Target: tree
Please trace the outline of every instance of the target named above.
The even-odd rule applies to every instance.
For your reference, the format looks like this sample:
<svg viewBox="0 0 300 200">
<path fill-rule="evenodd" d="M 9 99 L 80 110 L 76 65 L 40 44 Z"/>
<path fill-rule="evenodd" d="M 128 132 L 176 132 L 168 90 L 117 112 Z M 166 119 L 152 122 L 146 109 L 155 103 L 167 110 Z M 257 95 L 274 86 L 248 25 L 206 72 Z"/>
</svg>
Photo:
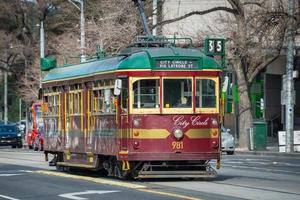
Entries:
<svg viewBox="0 0 300 200">
<path fill-rule="evenodd" d="M 238 86 L 239 100 L 239 133 L 240 137 L 239 142 L 240 147 L 247 147 L 247 130 L 252 126 L 253 120 L 251 104 L 249 96 L 250 88 L 252 82 L 256 76 L 278 57 L 282 49 L 288 18 L 284 4 L 284 0 L 226 0 L 230 6 L 219 6 L 206 10 L 189 12 L 179 17 L 163 21 L 157 24 L 160 26 L 175 22 L 189 17 L 195 15 L 203 15 L 218 11 L 226 12 L 228 16 L 222 18 L 219 22 L 226 24 L 225 28 L 221 31 L 223 32 L 227 42 L 227 55 L 229 63 L 233 68 L 236 73 Z"/>
<path fill-rule="evenodd" d="M 65 64 L 66 60 L 70 63 L 79 63 L 80 13 L 69 1 L 53 0 L 37 0 L 35 4 L 34 1 L 6 0 L 0 0 L 0 5 L 1 9 L 0 16 L 0 20 L 7 23 L 0 23 L 0 70 L 7 70 L 4 64 L 8 64 L 10 74 L 15 78 L 14 87 L 22 99 L 29 103 L 37 99 L 39 76 L 39 27 L 35 26 L 44 20 L 46 43 L 46 56 L 53 55 L 57 57 L 59 65 Z M 107 53 L 116 53 L 120 48 L 129 44 L 136 34 L 136 25 L 137 21 L 136 14 L 133 3 L 129 0 L 118 0 L 114 1 L 104 0 L 89 0 L 84 3 L 86 23 L 86 51 L 89 56 L 95 55 L 96 46 L 100 44 Z M 55 15 L 45 17 L 45 13 L 47 8 L 51 4 L 57 8 Z"/>
</svg>

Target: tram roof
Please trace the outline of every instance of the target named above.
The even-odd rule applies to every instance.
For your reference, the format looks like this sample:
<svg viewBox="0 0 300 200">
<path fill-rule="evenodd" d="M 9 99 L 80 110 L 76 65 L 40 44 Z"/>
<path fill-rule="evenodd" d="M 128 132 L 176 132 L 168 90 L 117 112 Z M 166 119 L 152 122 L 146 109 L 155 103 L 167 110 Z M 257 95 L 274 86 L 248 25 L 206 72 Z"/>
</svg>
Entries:
<svg viewBox="0 0 300 200">
<path fill-rule="evenodd" d="M 44 77 L 43 82 L 59 81 L 62 80 L 79 78 L 87 76 L 92 76 L 98 74 L 111 72 L 121 70 L 163 70 L 183 71 L 184 70 L 191 71 L 209 69 L 216 70 L 222 68 L 214 59 L 205 55 L 204 53 L 197 49 L 169 47 L 162 48 L 156 47 L 158 48 L 142 48 L 128 49 L 124 51 L 120 54 L 116 56 L 112 57 L 108 57 L 100 60 L 93 60 L 78 64 L 64 66 L 55 68 L 49 71 L 47 75 Z M 158 60 L 169 61 L 192 61 L 196 63 L 194 67 L 190 69 L 174 68 L 163 69 L 156 66 Z"/>
</svg>

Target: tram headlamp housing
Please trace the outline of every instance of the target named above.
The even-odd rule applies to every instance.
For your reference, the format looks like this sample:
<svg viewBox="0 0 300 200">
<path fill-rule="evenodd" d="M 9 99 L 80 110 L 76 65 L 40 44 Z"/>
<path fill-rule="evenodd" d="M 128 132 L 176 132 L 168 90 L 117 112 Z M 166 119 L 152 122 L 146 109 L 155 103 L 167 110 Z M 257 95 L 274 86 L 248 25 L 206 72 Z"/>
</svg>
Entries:
<svg viewBox="0 0 300 200">
<path fill-rule="evenodd" d="M 183 133 L 182 130 L 178 129 L 175 129 L 173 132 L 174 135 L 177 140 L 181 139 L 183 137 Z"/>
<path fill-rule="evenodd" d="M 134 119 L 133 122 L 134 127 L 139 127 L 140 125 L 140 120 L 138 119 Z"/>
<path fill-rule="evenodd" d="M 212 120 L 212 124 L 213 126 L 217 126 L 218 125 L 218 121 L 217 120 L 213 118 Z"/>
</svg>

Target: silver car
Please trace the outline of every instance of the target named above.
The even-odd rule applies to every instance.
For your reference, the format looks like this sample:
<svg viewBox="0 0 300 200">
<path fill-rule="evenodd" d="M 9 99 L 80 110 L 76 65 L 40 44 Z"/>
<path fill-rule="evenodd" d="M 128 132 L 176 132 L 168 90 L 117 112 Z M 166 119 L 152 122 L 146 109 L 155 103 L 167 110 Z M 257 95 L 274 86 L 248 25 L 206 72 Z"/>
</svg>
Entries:
<svg viewBox="0 0 300 200">
<path fill-rule="evenodd" d="M 234 138 L 230 132 L 230 129 L 227 129 L 222 126 L 221 129 L 222 146 L 222 152 L 226 152 L 229 155 L 233 155 L 235 150 L 235 142 Z"/>
</svg>

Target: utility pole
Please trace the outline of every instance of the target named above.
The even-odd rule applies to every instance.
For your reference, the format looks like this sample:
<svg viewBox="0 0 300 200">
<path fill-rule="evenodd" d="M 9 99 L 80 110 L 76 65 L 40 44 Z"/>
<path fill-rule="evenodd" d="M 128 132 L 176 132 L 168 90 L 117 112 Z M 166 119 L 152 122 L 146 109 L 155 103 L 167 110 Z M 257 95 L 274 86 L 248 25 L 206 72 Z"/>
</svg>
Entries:
<svg viewBox="0 0 300 200">
<path fill-rule="evenodd" d="M 86 61 L 85 48 L 85 25 L 84 8 L 84 0 L 67 0 L 71 3 L 81 12 L 80 17 L 80 26 L 81 32 L 80 37 L 81 35 L 80 40 L 81 60 L 81 62 L 85 62 Z M 80 7 L 74 3 L 75 2 L 80 4 Z"/>
<path fill-rule="evenodd" d="M 152 23 L 153 27 L 156 26 L 157 22 L 157 0 L 153 0 L 152 5 L 153 3 L 153 21 Z M 156 36 L 157 34 L 157 28 L 155 28 L 157 27 L 153 28 L 152 32 L 153 36 Z"/>
<path fill-rule="evenodd" d="M 293 151 L 293 143 L 294 119 L 294 111 L 295 95 L 294 86 L 293 75 L 294 53 L 294 32 L 295 34 L 294 25 L 294 19 L 295 1 L 293 0 L 289 0 L 288 9 L 288 13 L 289 19 L 287 33 L 287 51 L 286 55 L 287 59 L 286 70 L 286 84 L 284 89 L 286 90 L 286 99 L 287 97 L 285 108 L 285 116 L 286 122 L 285 126 L 286 132 L 286 153 L 294 152 Z"/>
<path fill-rule="evenodd" d="M 85 25 L 84 10 L 83 0 L 80 1 L 81 9 L 81 42 L 80 40 L 81 44 L 81 62 L 85 62 L 86 61 L 85 50 Z"/>
<path fill-rule="evenodd" d="M 19 121 L 23 120 L 22 119 L 22 101 L 20 97 L 19 99 Z"/>
<path fill-rule="evenodd" d="M 4 124 L 7 124 L 8 120 L 8 108 L 7 99 L 7 95 L 8 91 L 7 93 L 8 82 L 7 78 L 8 74 L 8 68 L 6 63 L 5 62 L 4 78 Z"/>
<path fill-rule="evenodd" d="M 45 44 L 44 29 L 44 20 L 45 19 L 41 20 L 40 27 L 40 58 L 44 58 L 45 56 Z"/>
<path fill-rule="evenodd" d="M 40 57 L 41 59 L 45 57 L 45 43 L 44 28 L 44 19 L 42 19 L 40 25 Z M 42 70 L 40 70 L 39 84 L 39 88 L 42 88 Z"/>
</svg>

